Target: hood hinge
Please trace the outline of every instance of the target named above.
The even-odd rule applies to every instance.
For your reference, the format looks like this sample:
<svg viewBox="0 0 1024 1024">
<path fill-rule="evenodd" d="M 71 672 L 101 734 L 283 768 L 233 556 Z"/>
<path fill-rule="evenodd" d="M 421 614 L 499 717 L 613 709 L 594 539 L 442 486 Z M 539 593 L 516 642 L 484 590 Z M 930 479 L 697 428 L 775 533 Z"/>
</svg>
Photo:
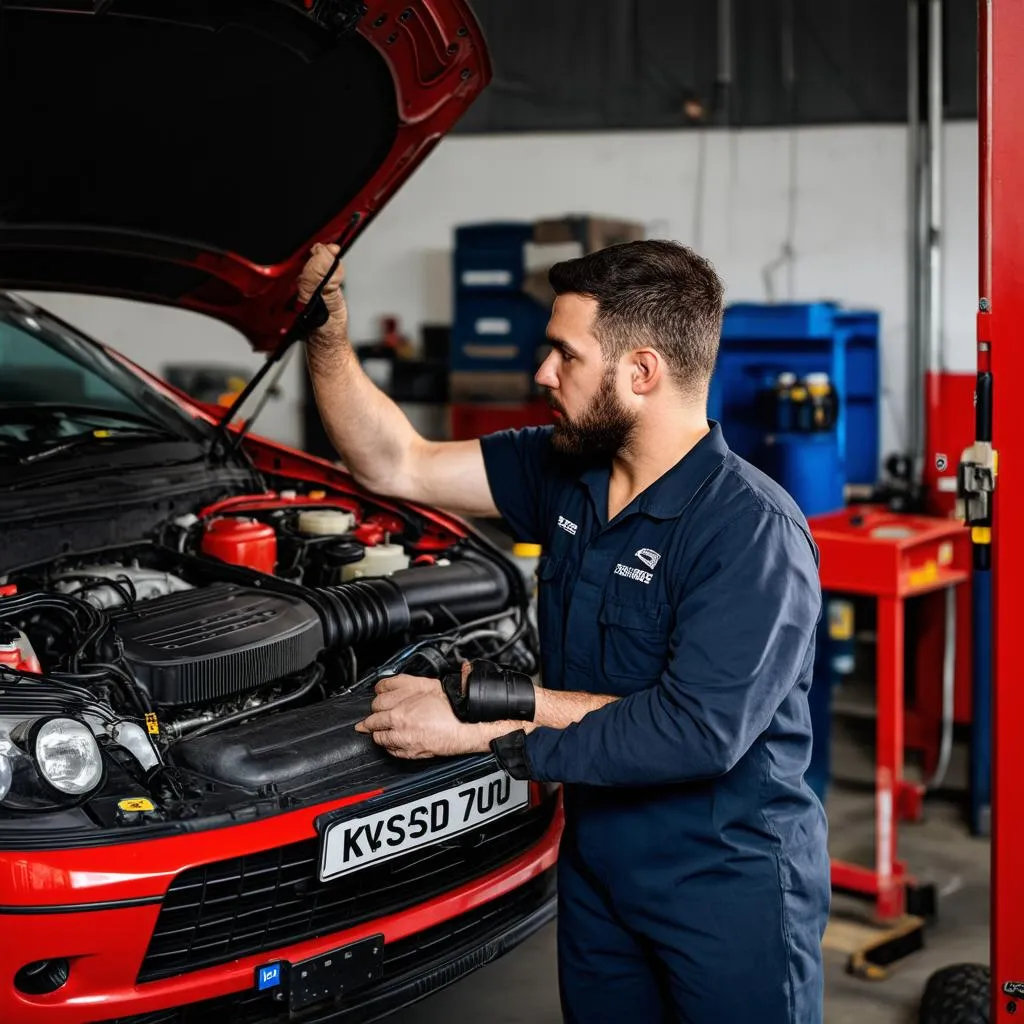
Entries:
<svg viewBox="0 0 1024 1024">
<path fill-rule="evenodd" d="M 303 4 L 307 9 L 312 19 L 327 29 L 340 35 L 350 34 L 355 31 L 361 18 L 368 12 L 367 4 L 358 0 L 303 0 Z"/>
</svg>

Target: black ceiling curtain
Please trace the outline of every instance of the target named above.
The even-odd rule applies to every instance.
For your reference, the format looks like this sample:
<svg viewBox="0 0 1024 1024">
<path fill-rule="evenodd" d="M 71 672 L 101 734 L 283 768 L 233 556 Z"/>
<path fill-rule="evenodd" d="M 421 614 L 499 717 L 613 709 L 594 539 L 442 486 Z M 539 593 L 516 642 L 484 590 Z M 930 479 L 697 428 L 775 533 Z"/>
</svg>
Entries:
<svg viewBox="0 0 1024 1024">
<path fill-rule="evenodd" d="M 907 113 L 907 18 L 905 0 L 733 0 L 732 81 L 725 91 L 719 82 L 718 0 L 470 0 L 488 40 L 495 72 L 492 84 L 456 129 L 463 133 L 679 128 L 708 122 L 743 127 L 906 122 Z M 950 119 L 976 117 L 976 44 L 977 0 L 944 0 L 946 24 L 945 110 Z"/>
</svg>

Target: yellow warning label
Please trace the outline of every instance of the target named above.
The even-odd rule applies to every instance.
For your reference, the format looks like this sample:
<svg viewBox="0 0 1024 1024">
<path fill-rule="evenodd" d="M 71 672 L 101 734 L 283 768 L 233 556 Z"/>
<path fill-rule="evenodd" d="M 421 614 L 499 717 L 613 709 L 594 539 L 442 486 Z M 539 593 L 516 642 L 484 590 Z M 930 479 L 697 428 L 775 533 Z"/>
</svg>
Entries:
<svg viewBox="0 0 1024 1024">
<path fill-rule="evenodd" d="M 938 577 L 938 566 L 935 561 L 929 560 L 923 565 L 910 571 L 909 576 L 909 581 L 911 586 L 919 586 L 934 582 Z"/>
<path fill-rule="evenodd" d="M 854 631 L 854 609 L 852 603 L 839 600 L 829 601 L 828 610 L 829 636 L 832 640 L 843 641 L 852 639 Z"/>
<path fill-rule="evenodd" d="M 159 727 L 156 714 L 151 712 L 145 715 L 146 728 L 149 734 L 155 735 L 159 734 Z"/>
<path fill-rule="evenodd" d="M 118 802 L 119 809 L 126 812 L 147 812 L 155 810 L 155 806 L 152 801 L 146 798 L 125 798 Z"/>
</svg>

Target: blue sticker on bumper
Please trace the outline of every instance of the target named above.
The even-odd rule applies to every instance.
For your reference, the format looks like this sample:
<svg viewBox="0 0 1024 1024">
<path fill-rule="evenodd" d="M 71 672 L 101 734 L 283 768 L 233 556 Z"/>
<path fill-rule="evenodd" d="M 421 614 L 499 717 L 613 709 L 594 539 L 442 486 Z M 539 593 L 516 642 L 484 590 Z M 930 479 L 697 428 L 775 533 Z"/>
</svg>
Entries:
<svg viewBox="0 0 1024 1024">
<path fill-rule="evenodd" d="M 281 985 L 281 963 L 269 965 L 257 968 L 257 986 L 259 990 L 263 990 L 275 987 Z"/>
</svg>

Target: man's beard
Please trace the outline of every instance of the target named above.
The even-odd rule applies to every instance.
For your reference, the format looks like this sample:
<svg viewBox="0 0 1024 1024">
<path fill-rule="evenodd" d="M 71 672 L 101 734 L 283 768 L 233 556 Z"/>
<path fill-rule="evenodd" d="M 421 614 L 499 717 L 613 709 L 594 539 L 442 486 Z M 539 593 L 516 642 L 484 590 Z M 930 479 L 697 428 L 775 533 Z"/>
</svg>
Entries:
<svg viewBox="0 0 1024 1024">
<path fill-rule="evenodd" d="M 549 404 L 562 415 L 555 423 L 552 441 L 554 449 L 563 454 L 580 457 L 613 457 L 629 449 L 636 428 L 637 416 L 623 406 L 615 392 L 614 372 L 604 374 L 600 387 L 587 408 L 577 417 L 570 419 L 551 393 L 547 396 Z"/>
</svg>

